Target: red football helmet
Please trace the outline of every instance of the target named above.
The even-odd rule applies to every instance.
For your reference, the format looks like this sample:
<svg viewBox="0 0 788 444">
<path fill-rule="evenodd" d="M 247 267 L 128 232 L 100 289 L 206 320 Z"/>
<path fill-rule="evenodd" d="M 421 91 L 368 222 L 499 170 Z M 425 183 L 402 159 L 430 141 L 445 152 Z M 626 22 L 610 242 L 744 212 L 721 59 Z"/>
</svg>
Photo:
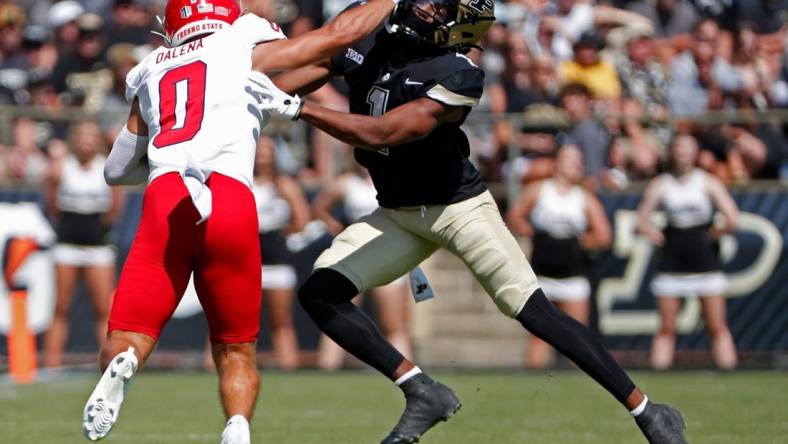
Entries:
<svg viewBox="0 0 788 444">
<path fill-rule="evenodd" d="M 237 0 L 168 0 L 165 9 L 165 17 L 163 23 L 163 27 L 170 46 L 176 46 L 193 37 L 211 33 L 219 30 L 235 21 L 241 15 L 241 9 Z"/>
</svg>

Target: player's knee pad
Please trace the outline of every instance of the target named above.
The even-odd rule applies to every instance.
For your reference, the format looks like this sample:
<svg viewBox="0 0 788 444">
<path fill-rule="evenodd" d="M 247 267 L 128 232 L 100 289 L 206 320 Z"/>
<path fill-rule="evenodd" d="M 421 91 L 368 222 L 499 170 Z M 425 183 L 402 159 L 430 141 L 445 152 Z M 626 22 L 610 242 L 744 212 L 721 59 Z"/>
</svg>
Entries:
<svg viewBox="0 0 788 444">
<path fill-rule="evenodd" d="M 530 291 L 524 291 L 521 285 L 514 285 L 512 286 L 505 286 L 498 289 L 493 297 L 493 301 L 502 313 L 509 317 L 514 318 L 519 314 L 532 295 L 534 294 L 535 290 Z"/>
<path fill-rule="evenodd" d="M 342 274 L 332 269 L 325 268 L 316 270 L 301 287 L 298 292 L 298 297 L 299 301 L 306 311 L 311 314 L 319 310 L 326 305 L 333 305 L 348 302 L 358 293 L 354 285 Z"/>
</svg>

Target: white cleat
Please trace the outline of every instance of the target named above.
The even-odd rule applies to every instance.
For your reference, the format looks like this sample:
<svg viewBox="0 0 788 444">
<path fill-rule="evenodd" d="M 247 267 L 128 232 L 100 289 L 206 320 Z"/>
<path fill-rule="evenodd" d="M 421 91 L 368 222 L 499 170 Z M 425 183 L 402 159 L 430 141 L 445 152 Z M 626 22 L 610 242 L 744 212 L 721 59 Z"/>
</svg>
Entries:
<svg viewBox="0 0 788 444">
<path fill-rule="evenodd" d="M 84 408 L 82 426 L 84 435 L 91 441 L 96 441 L 105 437 L 111 430 L 118 418 L 120 408 L 132 379 L 138 368 L 138 361 L 134 353 L 134 348 L 130 346 L 127 351 L 118 354 L 113 359 L 96 386 Z"/>
<path fill-rule="evenodd" d="M 235 415 L 229 419 L 221 436 L 221 444 L 250 444 L 251 442 L 249 424 L 245 417 L 239 415 Z"/>
</svg>

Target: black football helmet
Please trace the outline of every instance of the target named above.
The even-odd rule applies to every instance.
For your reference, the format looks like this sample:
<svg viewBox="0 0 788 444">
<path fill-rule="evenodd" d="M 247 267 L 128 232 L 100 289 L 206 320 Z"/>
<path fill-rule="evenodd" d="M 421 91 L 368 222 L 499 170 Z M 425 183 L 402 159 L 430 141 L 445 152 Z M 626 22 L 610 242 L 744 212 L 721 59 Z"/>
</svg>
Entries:
<svg viewBox="0 0 788 444">
<path fill-rule="evenodd" d="M 489 29 L 494 19 L 494 0 L 401 0 L 385 25 L 388 32 L 427 48 L 440 49 L 462 52 L 476 46 Z"/>
</svg>

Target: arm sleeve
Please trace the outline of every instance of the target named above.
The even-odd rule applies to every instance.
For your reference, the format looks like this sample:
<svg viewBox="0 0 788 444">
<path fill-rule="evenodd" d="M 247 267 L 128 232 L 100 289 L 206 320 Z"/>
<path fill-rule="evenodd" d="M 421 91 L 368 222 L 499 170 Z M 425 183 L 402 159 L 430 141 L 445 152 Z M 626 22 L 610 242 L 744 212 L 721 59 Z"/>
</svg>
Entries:
<svg viewBox="0 0 788 444">
<path fill-rule="evenodd" d="M 111 151 L 106 161 L 104 169 L 104 175 L 106 182 L 110 185 L 134 185 L 142 183 L 147 180 L 149 172 L 149 167 L 145 156 L 147 152 L 148 137 L 135 135 L 128 130 L 127 126 L 124 126 L 114 143 Z"/>
<path fill-rule="evenodd" d="M 269 21 L 254 14 L 249 13 L 242 16 L 235 21 L 232 28 L 234 32 L 239 38 L 244 45 L 253 46 L 259 43 L 275 40 L 286 39 L 285 35 L 277 24 Z"/>
<path fill-rule="evenodd" d="M 478 105 L 483 92 L 484 80 L 484 72 L 469 61 L 465 61 L 453 67 L 448 67 L 450 72 L 442 76 L 436 82 L 425 82 L 425 88 L 422 95 L 449 106 L 461 106 L 472 107 Z"/>
</svg>

